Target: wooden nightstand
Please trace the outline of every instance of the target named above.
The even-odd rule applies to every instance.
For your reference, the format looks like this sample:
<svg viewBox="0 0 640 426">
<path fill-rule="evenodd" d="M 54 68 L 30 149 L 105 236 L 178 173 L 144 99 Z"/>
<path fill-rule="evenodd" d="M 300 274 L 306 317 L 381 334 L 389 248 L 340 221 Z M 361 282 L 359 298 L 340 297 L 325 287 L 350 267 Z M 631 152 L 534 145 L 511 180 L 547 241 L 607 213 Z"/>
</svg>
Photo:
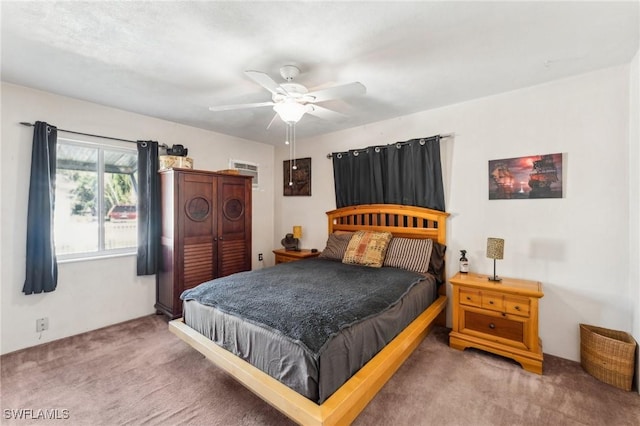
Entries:
<svg viewBox="0 0 640 426">
<path fill-rule="evenodd" d="M 275 264 L 296 261 L 308 258 L 317 257 L 321 253 L 318 251 L 312 254 L 311 250 L 305 249 L 301 249 L 300 251 L 296 251 L 281 249 L 273 250 L 273 252 L 275 255 Z"/>
<path fill-rule="evenodd" d="M 516 360 L 524 369 L 542 375 L 543 358 L 542 345 L 538 332 L 538 303 L 543 294 L 541 282 L 506 278 L 499 282 L 489 281 L 486 275 L 470 273 L 465 274 L 459 273 L 449 280 L 452 286 L 453 326 L 450 335 L 450 347 L 461 350 L 471 347 L 487 351 Z"/>
</svg>

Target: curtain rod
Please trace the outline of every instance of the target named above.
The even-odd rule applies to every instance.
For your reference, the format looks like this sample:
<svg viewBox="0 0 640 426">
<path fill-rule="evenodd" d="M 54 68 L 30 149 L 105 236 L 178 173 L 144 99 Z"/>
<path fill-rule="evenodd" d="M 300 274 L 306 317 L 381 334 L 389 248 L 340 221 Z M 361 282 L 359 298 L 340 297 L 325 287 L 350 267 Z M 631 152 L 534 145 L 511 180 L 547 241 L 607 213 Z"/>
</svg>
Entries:
<svg viewBox="0 0 640 426">
<path fill-rule="evenodd" d="M 454 133 L 446 133 L 448 134 L 435 135 L 440 137 L 440 139 L 449 138 L 454 136 L 456 134 Z M 328 153 L 326 157 L 327 159 L 331 159 L 333 156 L 333 154 L 332 153 Z M 402 144 L 402 142 L 398 142 L 398 144 Z M 365 148 L 360 149 L 363 150 L 367 148 Z M 358 151 L 357 149 L 353 151 Z M 429 138 L 425 138 L 423 139 L 427 139 Z"/>
<path fill-rule="evenodd" d="M 99 135 L 80 132 L 62 129 L 58 128 L 57 130 L 61 132 L 69 133 L 87 136 L 95 137 L 105 139 L 120 141 L 132 143 L 137 143 L 137 141 L 111 137 Z M 34 127 L 36 124 L 25 122 L 20 122 L 20 124 L 26 126 L 30 127 Z M 159 144 L 160 147 L 168 148 L 167 144 Z"/>
</svg>

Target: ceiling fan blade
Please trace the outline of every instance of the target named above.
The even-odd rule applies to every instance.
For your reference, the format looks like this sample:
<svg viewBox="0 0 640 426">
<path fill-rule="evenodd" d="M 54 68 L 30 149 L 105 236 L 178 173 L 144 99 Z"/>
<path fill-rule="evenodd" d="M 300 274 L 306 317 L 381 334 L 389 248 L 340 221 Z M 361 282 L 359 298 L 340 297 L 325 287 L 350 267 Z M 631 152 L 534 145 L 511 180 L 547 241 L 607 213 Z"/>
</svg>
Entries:
<svg viewBox="0 0 640 426">
<path fill-rule="evenodd" d="M 225 111 L 239 109 L 259 107 L 268 106 L 273 106 L 275 102 L 270 101 L 266 102 L 253 103 L 241 104 L 226 105 L 218 106 L 210 106 L 209 109 L 211 111 Z"/>
<path fill-rule="evenodd" d="M 244 72 L 248 77 L 274 94 L 281 94 L 286 95 L 288 94 L 285 89 L 284 89 L 269 76 L 265 73 L 258 71 L 248 70 Z"/>
<path fill-rule="evenodd" d="M 366 93 L 366 87 L 362 84 L 358 82 L 354 82 L 346 84 L 322 89 L 305 94 L 305 98 L 313 98 L 308 101 L 311 102 L 321 102 L 329 100 L 354 96 L 361 95 Z"/>
<path fill-rule="evenodd" d="M 276 113 L 272 119 L 269 123 L 266 129 L 268 130 L 271 126 L 276 120 L 276 119 L 280 116 Z"/>
<path fill-rule="evenodd" d="M 348 118 L 348 116 L 344 114 L 316 105 L 312 105 L 308 104 L 307 107 L 307 113 L 322 119 L 332 121 L 339 121 Z"/>
</svg>

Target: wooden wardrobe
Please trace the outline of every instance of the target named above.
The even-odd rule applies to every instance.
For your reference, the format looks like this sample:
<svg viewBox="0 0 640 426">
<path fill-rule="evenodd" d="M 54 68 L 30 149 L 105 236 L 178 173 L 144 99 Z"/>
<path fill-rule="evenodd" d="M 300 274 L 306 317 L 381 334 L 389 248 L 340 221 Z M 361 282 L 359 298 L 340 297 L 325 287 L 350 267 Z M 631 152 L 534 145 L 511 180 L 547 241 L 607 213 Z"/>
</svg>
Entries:
<svg viewBox="0 0 640 426">
<path fill-rule="evenodd" d="M 179 295 L 185 290 L 212 279 L 251 269 L 251 205 L 252 186 L 251 177 L 187 169 L 168 169 L 160 172 L 162 202 L 161 263 L 156 285 L 157 291 L 155 309 L 173 319 L 182 316 L 182 302 Z"/>
</svg>

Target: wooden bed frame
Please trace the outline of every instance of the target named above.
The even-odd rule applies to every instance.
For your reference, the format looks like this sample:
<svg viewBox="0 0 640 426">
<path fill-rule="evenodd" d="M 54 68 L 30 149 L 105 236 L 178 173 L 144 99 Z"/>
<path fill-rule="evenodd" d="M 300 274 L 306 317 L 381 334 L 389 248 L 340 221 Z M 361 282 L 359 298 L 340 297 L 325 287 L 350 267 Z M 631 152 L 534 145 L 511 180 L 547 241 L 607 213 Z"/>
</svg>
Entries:
<svg viewBox="0 0 640 426">
<path fill-rule="evenodd" d="M 303 425 L 339 425 L 350 424 L 367 405 L 430 331 L 437 317 L 445 310 L 447 299 L 442 292 L 438 299 L 411 323 L 373 358 L 358 371 L 320 406 L 245 361 L 217 345 L 185 324 L 181 318 L 169 323 L 169 330 L 200 352 L 220 368 L 228 373 L 250 390 L 294 421 Z M 329 223 L 328 232 L 365 230 L 388 231 L 397 237 L 429 238 L 446 245 L 446 220 L 448 213 L 418 207 L 386 204 L 371 204 L 341 208 L 327 212 Z"/>
</svg>

